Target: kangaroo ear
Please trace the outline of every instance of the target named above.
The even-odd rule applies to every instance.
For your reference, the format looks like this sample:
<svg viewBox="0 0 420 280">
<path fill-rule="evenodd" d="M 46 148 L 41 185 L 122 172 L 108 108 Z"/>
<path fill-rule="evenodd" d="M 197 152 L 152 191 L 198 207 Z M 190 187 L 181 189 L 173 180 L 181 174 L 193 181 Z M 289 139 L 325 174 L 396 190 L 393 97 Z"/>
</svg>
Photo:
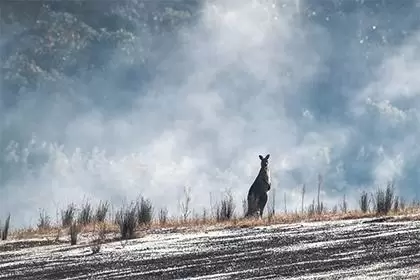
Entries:
<svg viewBox="0 0 420 280">
<path fill-rule="evenodd" d="M 263 156 L 261 155 L 259 155 L 260 160 L 263 160 Z"/>
<path fill-rule="evenodd" d="M 270 154 L 267 154 L 265 158 L 266 159 L 268 160 L 270 156 Z"/>
</svg>

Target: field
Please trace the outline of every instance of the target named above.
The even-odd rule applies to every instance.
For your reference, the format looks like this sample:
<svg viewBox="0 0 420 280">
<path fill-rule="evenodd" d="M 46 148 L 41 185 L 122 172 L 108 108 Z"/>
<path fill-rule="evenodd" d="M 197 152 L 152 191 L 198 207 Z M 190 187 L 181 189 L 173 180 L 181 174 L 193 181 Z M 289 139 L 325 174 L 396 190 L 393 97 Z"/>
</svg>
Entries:
<svg viewBox="0 0 420 280">
<path fill-rule="evenodd" d="M 150 230 L 138 238 L 125 241 L 112 241 L 101 244 L 99 252 L 93 252 L 94 247 L 88 244 L 89 236 L 81 236 L 81 244 L 72 246 L 62 241 L 57 243 L 53 238 L 38 238 L 4 241 L 0 242 L 0 279 L 420 279 L 420 222 L 405 218 L 389 217 L 385 219 L 369 218 L 337 221 L 309 222 L 264 226 L 242 227 L 194 231 L 182 230 Z"/>
</svg>

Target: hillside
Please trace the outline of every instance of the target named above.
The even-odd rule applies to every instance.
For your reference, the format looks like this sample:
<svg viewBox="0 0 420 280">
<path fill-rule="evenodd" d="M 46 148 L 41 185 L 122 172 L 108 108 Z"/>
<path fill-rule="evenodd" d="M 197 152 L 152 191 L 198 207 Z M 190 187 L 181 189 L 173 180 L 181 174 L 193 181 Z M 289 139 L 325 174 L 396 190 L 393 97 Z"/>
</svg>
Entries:
<svg viewBox="0 0 420 280">
<path fill-rule="evenodd" d="M 179 229 L 175 232 L 156 231 L 143 233 L 143 237 L 127 241 L 115 241 L 101 245 L 99 252 L 91 252 L 94 247 L 87 245 L 52 244 L 55 237 L 27 240 L 0 242 L 0 279 L 418 279 L 420 272 L 420 244 L 418 236 L 420 232 L 420 222 L 404 221 L 400 219 L 392 218 L 386 221 L 367 219 L 328 222 L 300 223 L 288 225 L 263 226 L 251 228 L 236 228 L 220 230 L 205 230 L 197 232 L 190 232 Z M 85 243 L 92 237 L 84 236 Z"/>
</svg>

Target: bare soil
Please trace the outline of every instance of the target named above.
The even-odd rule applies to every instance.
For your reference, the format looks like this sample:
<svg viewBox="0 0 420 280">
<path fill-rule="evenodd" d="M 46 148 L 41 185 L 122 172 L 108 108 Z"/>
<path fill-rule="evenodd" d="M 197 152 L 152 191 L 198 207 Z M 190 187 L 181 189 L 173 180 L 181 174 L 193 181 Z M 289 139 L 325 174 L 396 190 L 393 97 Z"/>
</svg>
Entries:
<svg viewBox="0 0 420 280">
<path fill-rule="evenodd" d="M 211 231 L 200 233 L 163 233 L 146 235 L 145 237 L 125 242 L 113 242 L 102 245 L 99 253 L 93 253 L 91 247 L 41 243 L 36 246 L 29 242 L 0 243 L 0 279 L 190 279 L 194 278 L 201 279 L 420 279 L 420 223 L 415 221 L 395 222 L 388 220 L 364 220 L 306 223 L 263 227 L 245 228 Z"/>
</svg>

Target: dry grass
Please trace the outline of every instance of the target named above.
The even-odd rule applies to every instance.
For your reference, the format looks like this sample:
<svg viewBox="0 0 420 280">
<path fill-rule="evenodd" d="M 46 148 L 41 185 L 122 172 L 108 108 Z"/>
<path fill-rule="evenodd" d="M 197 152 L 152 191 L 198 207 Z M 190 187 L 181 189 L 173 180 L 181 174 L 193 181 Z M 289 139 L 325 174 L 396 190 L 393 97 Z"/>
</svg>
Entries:
<svg viewBox="0 0 420 280">
<path fill-rule="evenodd" d="M 69 234 L 70 227 L 55 226 L 45 229 L 35 228 L 25 228 L 16 230 L 11 233 L 10 238 L 18 240 L 36 238 L 53 238 L 57 240 L 57 236 L 65 236 Z M 90 234 L 103 235 L 112 234 L 116 235 L 119 231 L 118 226 L 112 223 L 106 222 L 101 223 L 97 222 L 93 222 L 84 226 L 80 226 L 80 230 L 79 234 Z"/>
<path fill-rule="evenodd" d="M 256 218 L 234 218 L 230 220 L 222 221 L 216 219 L 218 218 L 207 218 L 204 223 L 201 218 L 192 219 L 185 221 L 182 219 L 171 219 L 167 221 L 165 225 L 163 225 L 158 222 L 153 222 L 148 228 L 152 230 L 165 229 L 172 229 L 180 231 L 197 231 L 213 229 L 233 228 L 237 228 L 283 224 L 292 224 L 302 222 L 332 221 L 353 219 L 370 218 L 379 217 L 374 213 L 363 213 L 360 211 L 348 211 L 345 213 L 335 213 L 325 212 L 320 215 L 312 215 L 297 213 L 276 214 L 270 218 L 266 217 L 262 219 Z M 398 211 L 398 213 L 388 213 L 391 215 L 401 216 L 401 219 L 420 220 L 420 208 L 408 208 L 404 211 Z M 416 215 L 409 216 L 410 218 L 403 216 L 408 214 L 418 214 Z"/>
<path fill-rule="evenodd" d="M 379 217 L 375 212 L 368 212 L 364 213 L 358 210 L 344 212 L 324 212 L 319 215 L 315 214 L 294 212 L 276 214 L 270 217 L 258 218 L 244 218 L 232 217 L 232 219 L 222 221 L 217 219 L 217 217 L 208 217 L 204 219 L 198 216 L 185 220 L 184 217 L 178 218 L 168 218 L 163 225 L 159 219 L 154 220 L 148 225 L 137 225 L 134 236 L 138 237 L 151 232 L 163 231 L 168 230 L 174 232 L 199 232 L 219 229 L 234 228 L 242 228 L 280 224 L 291 224 L 303 222 L 332 221 L 354 219 Z M 95 243 L 103 243 L 110 240 L 114 240 L 120 233 L 119 227 L 116 223 L 108 221 L 102 222 L 93 222 L 80 227 L 80 234 L 96 236 Z M 10 238 L 15 239 L 46 238 L 56 239 L 58 231 L 63 236 L 68 235 L 69 231 L 69 227 L 65 227 L 53 225 L 49 228 L 32 228 L 16 230 L 10 233 Z M 397 210 L 391 211 L 387 214 L 394 216 L 393 220 L 403 221 L 416 220 L 420 220 L 420 208 L 416 205 Z M 113 235 L 113 238 L 108 237 Z"/>
<path fill-rule="evenodd" d="M 52 226 L 49 228 L 24 228 L 12 231 L 10 235 L 12 239 L 18 239 L 16 240 L 23 239 L 39 238 L 43 237 L 56 236 L 58 231 L 60 231 L 64 229 L 61 227 L 56 226 Z"/>
<path fill-rule="evenodd" d="M 73 222 L 69 229 L 69 231 L 70 241 L 71 245 L 76 245 L 77 243 L 79 233 L 81 229 L 81 227 L 77 222 Z"/>
</svg>

